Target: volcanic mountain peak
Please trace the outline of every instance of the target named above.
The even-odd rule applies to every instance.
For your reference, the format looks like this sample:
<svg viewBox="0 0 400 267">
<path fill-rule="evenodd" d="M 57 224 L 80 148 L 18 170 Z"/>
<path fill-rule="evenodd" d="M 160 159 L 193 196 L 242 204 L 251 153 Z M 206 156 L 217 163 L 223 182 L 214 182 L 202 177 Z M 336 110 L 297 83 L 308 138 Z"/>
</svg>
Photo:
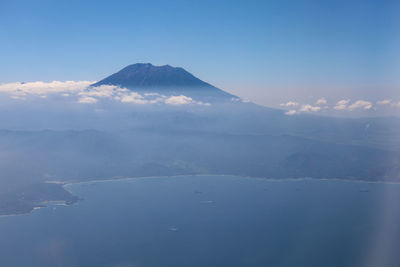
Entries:
<svg viewBox="0 0 400 267">
<path fill-rule="evenodd" d="M 106 85 L 117 85 L 128 88 L 159 87 L 197 87 L 210 86 L 209 84 L 200 80 L 182 68 L 178 67 L 173 67 L 169 65 L 155 66 L 149 63 L 136 63 L 128 66 L 116 73 L 94 84 L 93 86 Z"/>
<path fill-rule="evenodd" d="M 155 66 L 149 63 L 136 63 L 128 66 L 98 82 L 92 85 L 94 87 L 102 85 L 113 85 L 139 92 L 142 91 L 155 92 L 163 94 L 178 95 L 182 94 L 187 96 L 194 97 L 201 100 L 214 101 L 218 100 L 229 101 L 233 98 L 238 99 L 238 98 L 199 79 L 182 68 L 178 67 L 173 67 L 169 65 Z"/>
</svg>

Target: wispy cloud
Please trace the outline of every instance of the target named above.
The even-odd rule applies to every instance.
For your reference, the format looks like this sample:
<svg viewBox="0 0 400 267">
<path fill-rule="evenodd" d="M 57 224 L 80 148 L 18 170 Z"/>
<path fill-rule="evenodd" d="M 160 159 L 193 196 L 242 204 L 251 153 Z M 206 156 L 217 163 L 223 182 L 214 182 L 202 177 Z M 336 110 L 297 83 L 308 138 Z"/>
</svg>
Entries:
<svg viewBox="0 0 400 267">
<path fill-rule="evenodd" d="M 148 100 L 144 99 L 144 96 L 143 96 L 138 93 L 134 92 L 130 92 L 130 93 L 125 94 L 121 96 L 120 97 L 120 101 L 124 103 L 144 104 L 147 104 L 148 102 Z"/>
<path fill-rule="evenodd" d="M 351 102 L 350 100 L 346 99 L 338 101 L 334 107 L 334 109 L 339 111 L 344 110 L 352 111 L 358 109 L 370 110 L 373 106 L 372 102 L 363 100 L 358 100 L 352 103 Z"/>
<path fill-rule="evenodd" d="M 371 101 L 363 100 L 358 100 L 353 102 L 349 99 L 342 99 L 338 101 L 333 105 L 328 105 L 328 101 L 323 97 L 315 101 L 315 105 L 309 104 L 298 104 L 298 102 L 292 101 L 279 105 L 281 106 L 288 107 L 288 111 L 284 114 L 291 115 L 303 113 L 308 113 L 323 112 L 327 115 L 327 112 L 336 110 L 337 111 L 346 111 L 350 112 L 356 110 L 373 110 L 374 105 Z M 390 100 L 382 100 L 377 102 L 378 105 L 388 105 L 395 106 L 397 103 Z M 398 102 L 398 106 L 400 107 L 400 102 Z"/>
<path fill-rule="evenodd" d="M 99 101 L 96 98 L 88 96 L 83 96 L 85 97 L 80 97 L 78 100 L 79 103 L 86 104 L 91 104 L 96 103 Z"/>
<path fill-rule="evenodd" d="M 293 109 L 293 108 L 285 112 L 286 115 L 294 115 L 302 113 L 306 113 L 317 112 L 321 110 L 321 107 L 319 106 L 313 106 L 309 104 L 304 104 L 298 109 Z"/>
<path fill-rule="evenodd" d="M 293 115 L 297 114 L 297 111 L 295 110 L 290 110 L 284 113 L 287 115 Z"/>
<path fill-rule="evenodd" d="M 102 86 L 95 87 L 91 87 L 88 89 L 81 92 L 79 92 L 79 95 L 96 97 L 101 98 L 110 98 L 114 95 L 119 92 L 125 92 L 128 90 L 126 89 L 122 89 L 117 86 L 109 85 L 100 85 Z"/>
<path fill-rule="evenodd" d="M 299 104 L 298 102 L 290 101 L 289 102 L 280 104 L 280 106 L 287 107 L 295 107 L 299 105 Z"/>
<path fill-rule="evenodd" d="M 318 105 L 326 105 L 327 104 L 327 100 L 325 98 L 321 98 L 317 100 L 315 104 Z"/>
<path fill-rule="evenodd" d="M 377 101 L 377 105 L 388 105 L 392 103 L 392 100 L 390 99 L 384 99 L 386 100 Z"/>
<path fill-rule="evenodd" d="M 353 110 L 358 109 L 362 108 L 360 109 L 368 110 L 372 108 L 372 103 L 368 101 L 363 100 L 359 100 L 353 103 L 349 106 L 348 105 L 348 110 L 352 111 Z"/>
<path fill-rule="evenodd" d="M 308 104 L 304 105 L 303 104 L 299 110 L 301 112 L 316 112 L 321 110 L 321 107 L 317 106 L 312 106 Z"/>
<path fill-rule="evenodd" d="M 386 100 L 377 101 L 377 105 L 384 105 L 392 107 L 400 107 L 400 102 L 393 101 L 390 99 L 384 99 Z"/>
<path fill-rule="evenodd" d="M 344 110 L 346 109 L 348 104 L 349 104 L 350 100 L 346 99 L 345 99 L 338 101 L 334 107 L 335 110 Z"/>
<path fill-rule="evenodd" d="M 172 96 L 166 99 L 165 102 L 166 104 L 175 105 L 184 105 L 189 104 L 193 102 L 193 99 L 191 97 L 183 96 L 185 95 L 180 95 L 178 96 Z"/>
</svg>

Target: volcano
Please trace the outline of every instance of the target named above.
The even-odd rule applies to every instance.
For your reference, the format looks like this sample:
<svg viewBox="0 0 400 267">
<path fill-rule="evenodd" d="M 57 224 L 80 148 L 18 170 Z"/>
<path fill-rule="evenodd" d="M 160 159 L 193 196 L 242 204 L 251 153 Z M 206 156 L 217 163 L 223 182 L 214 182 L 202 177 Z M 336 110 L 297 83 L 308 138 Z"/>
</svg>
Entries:
<svg viewBox="0 0 400 267">
<path fill-rule="evenodd" d="M 136 63 L 128 66 L 96 83 L 91 86 L 95 87 L 103 85 L 112 85 L 138 92 L 148 92 L 173 95 L 183 95 L 203 100 L 226 101 L 239 98 L 212 85 L 199 79 L 184 69 L 179 67 L 173 67 L 169 65 L 155 66 L 149 63 Z"/>
</svg>

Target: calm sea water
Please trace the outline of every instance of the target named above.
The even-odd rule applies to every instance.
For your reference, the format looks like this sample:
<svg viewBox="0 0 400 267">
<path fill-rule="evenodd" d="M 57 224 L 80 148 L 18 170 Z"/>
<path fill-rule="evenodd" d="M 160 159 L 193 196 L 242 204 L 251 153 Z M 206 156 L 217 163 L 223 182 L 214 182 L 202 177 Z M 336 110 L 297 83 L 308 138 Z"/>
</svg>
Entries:
<svg viewBox="0 0 400 267">
<path fill-rule="evenodd" d="M 0 266 L 203 266 L 294 266 L 299 267 L 378 266 L 383 267 L 400 266 L 400 185 L 358 183 L 354 182 L 309 180 L 297 181 L 274 181 L 250 179 L 235 177 L 204 177 L 145 178 L 132 180 L 68 185 L 68 189 L 85 200 L 73 206 L 50 206 L 25 215 L 0 218 Z"/>
</svg>

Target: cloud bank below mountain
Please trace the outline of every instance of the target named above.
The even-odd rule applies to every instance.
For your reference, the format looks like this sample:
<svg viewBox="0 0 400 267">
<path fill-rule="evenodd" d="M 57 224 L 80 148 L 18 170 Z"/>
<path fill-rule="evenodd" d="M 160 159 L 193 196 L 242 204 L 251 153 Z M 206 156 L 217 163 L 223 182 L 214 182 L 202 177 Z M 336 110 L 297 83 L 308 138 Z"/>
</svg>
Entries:
<svg viewBox="0 0 400 267">
<path fill-rule="evenodd" d="M 176 95 L 165 95 L 157 93 L 145 93 L 143 94 L 113 85 L 102 85 L 94 87 L 92 85 L 95 81 L 55 81 L 49 82 L 37 81 L 24 83 L 19 82 L 0 84 L 0 94 L 8 96 L 13 99 L 23 101 L 28 101 L 33 98 L 40 98 L 44 99 L 50 97 L 59 97 L 68 98 L 69 101 L 74 101 L 81 104 L 95 104 L 106 99 L 118 102 L 141 105 L 148 104 L 163 104 L 175 106 L 186 105 L 195 105 L 210 106 L 211 104 L 196 100 L 188 96 L 182 94 Z"/>
</svg>

